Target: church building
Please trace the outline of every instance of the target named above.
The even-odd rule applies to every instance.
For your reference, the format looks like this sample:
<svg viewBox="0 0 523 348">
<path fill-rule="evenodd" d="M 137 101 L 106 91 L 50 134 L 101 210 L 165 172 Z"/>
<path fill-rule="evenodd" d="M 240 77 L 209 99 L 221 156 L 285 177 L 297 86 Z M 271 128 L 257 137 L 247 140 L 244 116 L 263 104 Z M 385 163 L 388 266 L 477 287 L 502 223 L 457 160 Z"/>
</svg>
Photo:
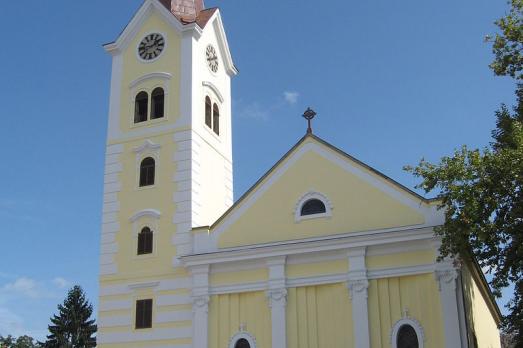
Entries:
<svg viewBox="0 0 523 348">
<path fill-rule="evenodd" d="M 437 201 L 424 198 L 317 136 L 310 130 L 238 200 L 233 202 L 232 128 L 231 123 L 231 80 L 238 72 L 232 59 L 219 8 L 205 8 L 203 0 L 146 0 L 116 40 L 104 46 L 113 59 L 105 166 L 100 258 L 100 284 L 97 343 L 100 348 L 265 348 L 499 348 L 499 311 L 480 268 L 473 260 L 438 260 L 439 239 L 433 229 L 445 222 Z M 304 116 L 314 117 L 310 109 Z"/>
</svg>

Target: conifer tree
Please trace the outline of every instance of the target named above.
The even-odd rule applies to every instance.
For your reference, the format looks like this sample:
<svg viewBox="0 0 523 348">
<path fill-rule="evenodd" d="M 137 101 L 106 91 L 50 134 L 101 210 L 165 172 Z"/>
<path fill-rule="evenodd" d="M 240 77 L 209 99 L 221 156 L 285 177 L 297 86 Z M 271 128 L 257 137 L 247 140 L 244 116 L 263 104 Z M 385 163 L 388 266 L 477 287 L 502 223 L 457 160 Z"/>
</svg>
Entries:
<svg viewBox="0 0 523 348">
<path fill-rule="evenodd" d="M 92 336 L 98 331 L 94 319 L 90 319 L 93 311 L 92 306 L 87 300 L 81 287 L 77 285 L 70 290 L 67 297 L 62 304 L 58 304 L 58 314 L 50 318 L 52 324 L 47 327 L 50 333 L 47 337 L 47 341 L 44 347 L 53 348 L 88 348 L 96 346 L 96 338 Z"/>
</svg>

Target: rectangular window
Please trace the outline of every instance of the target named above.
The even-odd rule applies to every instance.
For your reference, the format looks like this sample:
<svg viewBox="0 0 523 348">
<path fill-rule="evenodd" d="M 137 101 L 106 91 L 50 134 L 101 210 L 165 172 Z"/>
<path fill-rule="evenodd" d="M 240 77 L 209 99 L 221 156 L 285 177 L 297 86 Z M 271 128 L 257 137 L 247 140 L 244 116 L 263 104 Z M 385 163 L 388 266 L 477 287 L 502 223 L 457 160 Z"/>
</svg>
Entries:
<svg viewBox="0 0 523 348">
<path fill-rule="evenodd" d="M 144 300 L 140 300 L 136 301 L 136 317 L 135 328 L 139 329 L 152 328 L 152 309 L 153 299 L 146 299 Z"/>
</svg>

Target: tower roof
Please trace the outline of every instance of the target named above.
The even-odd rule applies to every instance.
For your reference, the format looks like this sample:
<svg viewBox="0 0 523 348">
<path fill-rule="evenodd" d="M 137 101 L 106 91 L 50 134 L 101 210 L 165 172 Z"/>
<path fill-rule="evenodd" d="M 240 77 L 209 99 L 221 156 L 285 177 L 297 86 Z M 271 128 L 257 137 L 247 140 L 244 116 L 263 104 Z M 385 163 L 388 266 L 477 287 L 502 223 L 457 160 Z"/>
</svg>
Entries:
<svg viewBox="0 0 523 348">
<path fill-rule="evenodd" d="M 207 11 L 205 9 L 204 0 L 159 0 L 163 5 L 181 21 L 185 23 L 199 22 L 202 15 L 205 16 Z"/>
</svg>

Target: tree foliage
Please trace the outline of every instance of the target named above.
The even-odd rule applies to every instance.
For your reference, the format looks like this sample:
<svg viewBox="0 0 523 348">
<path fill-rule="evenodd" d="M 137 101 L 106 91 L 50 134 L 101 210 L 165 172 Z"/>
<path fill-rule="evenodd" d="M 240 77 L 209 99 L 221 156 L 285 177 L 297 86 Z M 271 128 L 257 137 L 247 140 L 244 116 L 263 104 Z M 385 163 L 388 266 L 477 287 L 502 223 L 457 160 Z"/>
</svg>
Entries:
<svg viewBox="0 0 523 348">
<path fill-rule="evenodd" d="M 484 149 L 470 149 L 464 146 L 452 155 L 443 157 L 439 163 L 433 164 L 422 159 L 416 168 L 407 167 L 415 176 L 421 178 L 421 183 L 417 186 L 427 192 L 440 191 L 441 207 L 445 212 L 446 222 L 435 231 L 442 237 L 441 256 L 474 255 L 482 267 L 488 269 L 492 274 L 491 286 L 496 296 L 501 296 L 501 290 L 513 283 L 515 292 L 507 306 L 509 313 L 504 319 L 504 329 L 515 339 L 515 347 L 523 347 L 523 84 L 523 0 L 512 0 L 510 13 L 496 22 L 501 31 L 493 41 L 493 52 L 496 57 L 490 66 L 496 75 L 513 77 L 516 82 L 517 105 L 511 110 L 503 104 L 496 113 L 496 127 L 492 132 L 493 141 Z"/>
<path fill-rule="evenodd" d="M 45 344 L 46 348 L 88 348 L 96 346 L 96 338 L 92 336 L 97 332 L 97 327 L 94 320 L 90 320 L 93 310 L 92 305 L 88 302 L 82 289 L 80 286 L 74 286 L 68 293 L 67 297 L 62 304 L 58 305 L 58 315 L 54 315 L 51 319 L 51 323 L 48 327 L 50 333 Z"/>
<path fill-rule="evenodd" d="M 6 337 L 0 336 L 0 348 L 37 348 L 42 347 L 42 345 L 34 340 L 32 337 L 26 335 L 15 338 L 10 335 Z"/>
</svg>

